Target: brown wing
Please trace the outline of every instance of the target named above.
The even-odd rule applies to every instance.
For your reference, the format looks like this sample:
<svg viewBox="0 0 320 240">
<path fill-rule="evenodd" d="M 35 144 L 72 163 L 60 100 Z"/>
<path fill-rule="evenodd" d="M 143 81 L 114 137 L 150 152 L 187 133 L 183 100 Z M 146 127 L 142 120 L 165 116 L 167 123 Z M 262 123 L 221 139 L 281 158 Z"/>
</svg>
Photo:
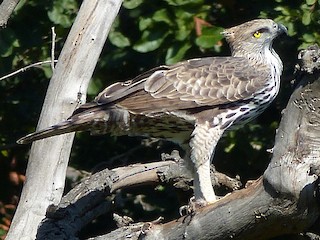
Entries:
<svg viewBox="0 0 320 240">
<path fill-rule="evenodd" d="M 157 73 L 147 79 L 145 85 L 145 90 L 151 94 L 155 98 L 159 98 L 178 99 L 182 101 L 194 101 L 200 105 L 218 105 L 249 98 L 266 83 L 269 73 L 265 68 L 259 71 L 257 66 L 255 69 L 246 59 L 233 57 L 215 57 L 217 58 L 194 59 L 175 66 L 169 70 Z"/>
<path fill-rule="evenodd" d="M 207 106 L 217 106 L 252 98 L 255 93 L 264 87 L 269 76 L 269 71 L 265 68 L 258 70 L 249 64 L 247 60 L 243 58 L 227 57 L 216 57 L 212 58 L 194 59 L 171 66 L 166 70 L 158 70 L 141 82 L 141 90 L 136 92 L 129 97 L 118 102 L 117 105 L 135 112 L 151 112 L 172 111 Z"/>
<path fill-rule="evenodd" d="M 137 113 L 143 113 L 147 112 L 152 113 L 181 110 L 206 106 L 217 106 L 252 98 L 255 93 L 264 87 L 269 76 L 269 72 L 266 67 L 254 68 L 245 58 L 231 57 L 211 57 L 209 58 L 193 59 L 169 66 L 161 66 L 143 74 L 130 81 L 120 83 L 116 83 L 108 87 L 97 96 L 94 103 L 98 105 L 107 105 L 114 104 L 119 107 L 127 109 L 132 112 Z M 95 104 L 89 105 L 86 106 L 90 107 Z M 82 108 L 86 108 L 85 104 Z"/>
</svg>

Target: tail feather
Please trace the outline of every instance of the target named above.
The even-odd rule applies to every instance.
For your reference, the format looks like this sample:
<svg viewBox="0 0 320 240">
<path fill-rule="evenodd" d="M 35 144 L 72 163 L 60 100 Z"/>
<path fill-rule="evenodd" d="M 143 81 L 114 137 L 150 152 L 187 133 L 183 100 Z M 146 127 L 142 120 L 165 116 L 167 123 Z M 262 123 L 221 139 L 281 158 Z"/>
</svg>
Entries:
<svg viewBox="0 0 320 240">
<path fill-rule="evenodd" d="M 75 111 L 73 115 L 67 120 L 57 124 L 36 132 L 27 135 L 17 140 L 17 144 L 27 144 L 32 142 L 38 140 L 61 134 L 68 133 L 76 131 L 83 131 L 90 130 L 94 134 L 104 134 L 111 131 L 115 134 L 120 134 L 125 131 L 129 129 L 130 114 L 127 110 L 118 108 L 111 107 L 107 107 L 102 105 L 92 105 L 88 106 L 82 107 Z"/>
<path fill-rule="evenodd" d="M 75 115 L 73 115 L 67 120 L 39 131 L 29 134 L 17 140 L 17 144 L 27 144 L 32 142 L 38 140 L 46 138 L 53 136 L 59 135 L 76 131 L 86 130 L 90 130 L 91 126 L 94 122 L 105 121 L 108 114 L 104 109 L 98 108 L 93 108 L 77 113 L 75 111 Z"/>
<path fill-rule="evenodd" d="M 27 144 L 32 142 L 38 140 L 46 138 L 53 136 L 60 135 L 66 133 L 68 133 L 80 130 L 85 126 L 81 125 L 76 125 L 72 122 L 74 121 L 67 120 L 56 125 L 51 126 L 42 130 L 29 134 L 17 140 L 18 145 L 19 144 Z"/>
</svg>

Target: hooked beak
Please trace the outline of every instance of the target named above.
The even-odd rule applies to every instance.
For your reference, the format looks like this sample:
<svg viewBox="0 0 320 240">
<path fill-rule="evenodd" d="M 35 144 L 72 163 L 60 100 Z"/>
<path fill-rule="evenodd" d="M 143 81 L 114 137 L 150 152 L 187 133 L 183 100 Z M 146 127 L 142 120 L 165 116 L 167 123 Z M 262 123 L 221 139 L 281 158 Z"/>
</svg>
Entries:
<svg viewBox="0 0 320 240">
<path fill-rule="evenodd" d="M 279 23 L 278 26 L 278 32 L 279 34 L 284 33 L 287 35 L 288 35 L 288 31 L 286 27 L 282 24 Z"/>
</svg>

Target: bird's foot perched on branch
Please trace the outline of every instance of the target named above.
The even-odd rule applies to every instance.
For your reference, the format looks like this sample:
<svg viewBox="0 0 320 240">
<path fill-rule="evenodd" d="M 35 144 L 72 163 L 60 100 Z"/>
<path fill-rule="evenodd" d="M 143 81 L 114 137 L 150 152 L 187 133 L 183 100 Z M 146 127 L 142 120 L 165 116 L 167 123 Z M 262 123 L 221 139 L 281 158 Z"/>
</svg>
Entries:
<svg viewBox="0 0 320 240">
<path fill-rule="evenodd" d="M 191 197 L 193 198 L 190 198 L 189 203 L 188 205 L 181 206 L 179 209 L 179 213 L 181 216 L 192 215 L 194 214 L 196 210 L 205 206 L 211 203 L 207 203 L 205 200 L 201 199 L 196 200 L 195 197 Z"/>
<path fill-rule="evenodd" d="M 165 219 L 162 217 L 161 217 L 157 218 L 157 219 L 150 222 L 148 222 L 144 223 L 142 227 L 141 228 L 141 233 L 142 235 L 146 235 L 149 230 L 151 230 L 151 229 L 153 226 L 154 225 L 162 223 L 162 221 Z"/>
<path fill-rule="evenodd" d="M 183 160 L 180 155 L 178 150 L 174 150 L 170 153 L 172 154 L 162 153 L 161 155 L 161 159 L 164 161 L 172 160 L 176 162 L 178 162 L 183 161 Z"/>
</svg>

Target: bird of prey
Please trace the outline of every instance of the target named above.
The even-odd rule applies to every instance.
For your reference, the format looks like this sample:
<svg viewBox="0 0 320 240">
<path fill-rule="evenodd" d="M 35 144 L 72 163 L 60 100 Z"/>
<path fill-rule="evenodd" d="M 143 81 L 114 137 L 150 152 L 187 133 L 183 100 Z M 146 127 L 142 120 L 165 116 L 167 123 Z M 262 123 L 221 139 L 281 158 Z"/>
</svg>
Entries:
<svg viewBox="0 0 320 240">
<path fill-rule="evenodd" d="M 163 65 L 150 70 L 126 82 L 118 82 L 106 88 L 97 96 L 93 102 L 82 105 L 67 120 L 45 129 L 28 135 L 16 141 L 22 144 L 57 135 L 74 131 L 89 130 L 94 134 L 105 133 L 116 135 L 125 135 L 148 136 L 165 139 L 176 142 L 186 149 L 186 159 L 190 161 L 194 175 L 194 187 L 195 201 L 201 201 L 207 204 L 216 201 L 216 196 L 213 189 L 210 176 L 210 163 L 217 143 L 226 129 L 234 125 L 244 124 L 262 113 L 278 93 L 283 66 L 279 57 L 272 47 L 273 40 L 287 29 L 283 26 L 269 19 L 256 19 L 228 29 L 222 32 L 231 49 L 231 56 L 198 58 L 184 61 L 169 66 Z"/>
</svg>

